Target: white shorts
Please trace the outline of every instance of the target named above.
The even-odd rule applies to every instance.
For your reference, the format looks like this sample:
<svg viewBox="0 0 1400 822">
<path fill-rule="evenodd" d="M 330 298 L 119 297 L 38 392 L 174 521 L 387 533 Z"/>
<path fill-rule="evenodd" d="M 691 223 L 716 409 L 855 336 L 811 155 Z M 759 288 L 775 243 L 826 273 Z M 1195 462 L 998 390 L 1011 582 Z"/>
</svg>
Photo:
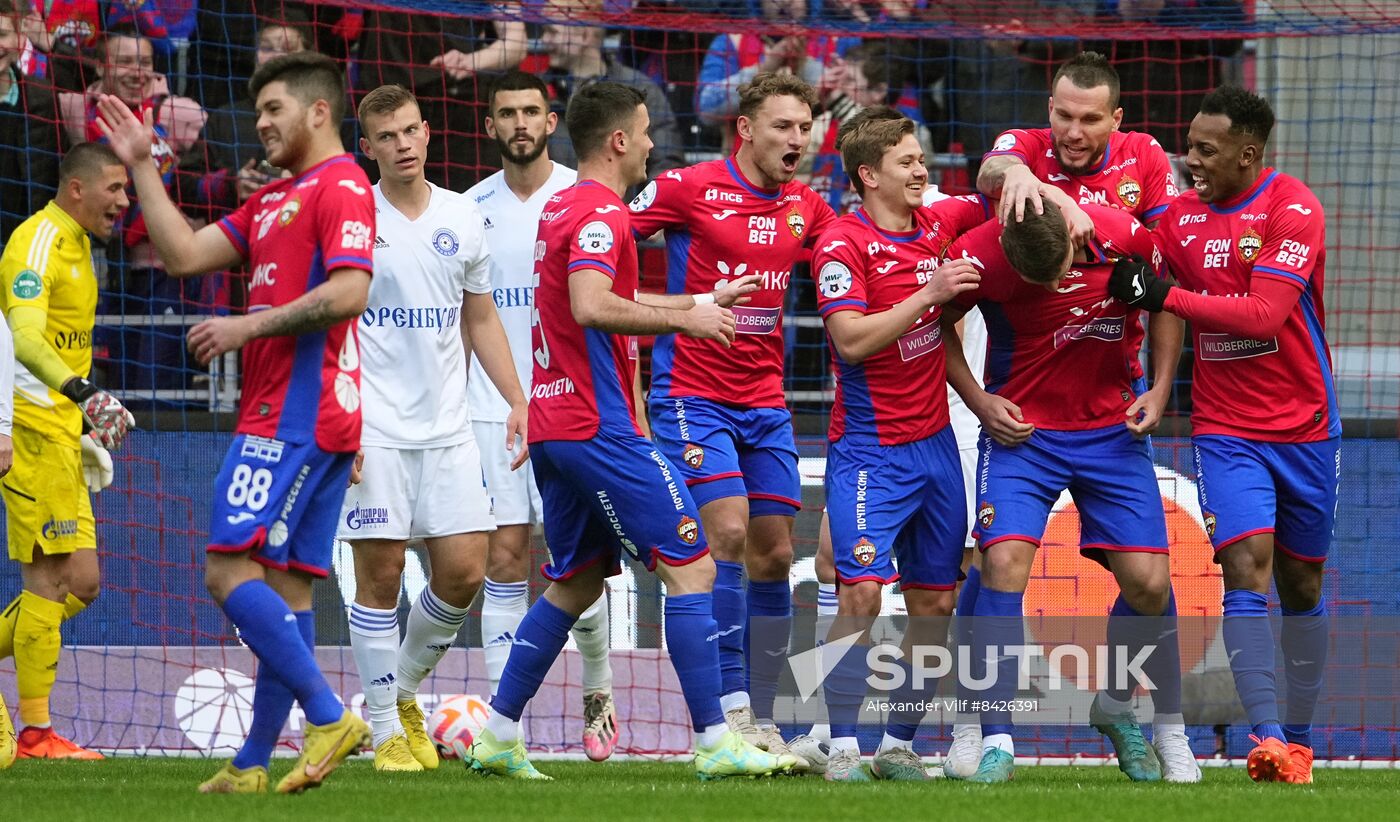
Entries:
<svg viewBox="0 0 1400 822">
<path fill-rule="evenodd" d="M 968 513 L 968 532 L 965 538 L 965 548 L 976 548 L 977 540 L 972 537 L 972 528 L 976 524 L 975 513 L 978 462 L 979 458 L 979 451 L 975 446 L 971 448 L 959 448 L 959 458 L 963 475 Z"/>
<path fill-rule="evenodd" d="M 481 449 L 481 463 L 497 526 L 537 524 L 541 522 L 542 503 L 531 466 L 528 462 L 516 471 L 510 471 L 510 462 L 514 455 L 505 448 L 505 423 L 473 420 L 472 424 L 476 441 Z"/>
<path fill-rule="evenodd" d="M 471 532 L 494 531 L 495 527 L 476 442 L 468 441 L 457 445 L 425 449 L 405 449 L 364 446 L 363 481 L 347 489 L 336 536 L 343 540 L 380 539 L 401 540 L 438 537 Z"/>
</svg>

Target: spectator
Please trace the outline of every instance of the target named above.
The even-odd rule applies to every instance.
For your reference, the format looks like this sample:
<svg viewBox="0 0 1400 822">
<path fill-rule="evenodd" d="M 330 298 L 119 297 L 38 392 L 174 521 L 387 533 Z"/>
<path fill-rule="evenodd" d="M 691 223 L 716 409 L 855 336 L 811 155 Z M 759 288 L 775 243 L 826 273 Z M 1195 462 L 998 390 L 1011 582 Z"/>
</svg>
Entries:
<svg viewBox="0 0 1400 822">
<path fill-rule="evenodd" d="M 7 241 L 12 231 L 30 215 L 40 210 L 56 193 L 59 158 L 58 114 L 54 94 L 42 81 L 27 77 L 18 65 L 28 40 L 21 32 L 24 13 L 16 0 L 0 0 L 0 247 Z"/>
<path fill-rule="evenodd" d="M 647 162 L 647 177 L 652 179 L 665 171 L 685 166 L 684 150 L 676 119 L 663 91 L 653 81 L 637 70 L 619 63 L 603 51 L 604 29 L 600 27 L 551 24 L 545 26 L 542 40 L 550 62 L 544 78 L 553 90 L 551 108 L 559 114 L 559 126 L 548 142 L 551 159 L 572 168 L 578 165 L 563 115 L 568 101 L 577 90 L 599 81 L 613 81 L 635 88 L 643 93 L 651 124 L 650 135 L 654 144 Z M 550 11 L 564 12 L 561 16 L 577 20 L 579 13 L 596 12 L 597 0 L 555 0 Z"/>
<path fill-rule="evenodd" d="M 906 86 L 903 65 L 885 42 L 866 41 L 850 49 L 845 56 L 834 58 L 824 72 L 818 90 L 823 102 L 823 111 L 814 118 L 811 138 L 798 172 L 799 178 L 825 199 L 838 215 L 853 211 L 861 201 L 851 188 L 836 145 L 836 137 L 841 126 L 866 107 L 889 104 L 892 93 L 897 93 Z M 931 155 L 933 151 L 929 130 L 920 125 L 916 134 L 926 155 Z"/>
<path fill-rule="evenodd" d="M 36 6 L 29 0 L 23 0 L 26 8 L 23 29 L 28 45 L 20 61 L 21 69 L 27 76 L 47 79 L 57 90 L 78 91 L 87 85 L 87 67 L 83 55 L 96 46 L 101 30 L 98 0 L 64 0 L 60 2 L 45 2 Z"/>
<path fill-rule="evenodd" d="M 1242 40 L 1235 38 L 1179 37 L 1149 40 L 1122 36 L 1114 41 L 1093 46 L 1108 56 L 1120 76 L 1124 114 L 1122 129 L 1144 131 L 1154 136 L 1169 154 L 1184 154 L 1186 131 L 1206 94 L 1227 80 L 1226 60 L 1240 53 Z M 1100 21 L 1152 27 L 1188 27 L 1204 29 L 1240 29 L 1246 22 L 1240 0 L 1099 0 L 1098 14 Z"/>
<path fill-rule="evenodd" d="M 210 112 L 204 135 L 211 167 L 238 174 L 237 190 L 240 203 L 265 183 L 270 172 L 265 166 L 261 171 L 256 167 L 264 158 L 264 151 L 256 129 L 257 115 L 252 98 L 247 97 L 246 92 L 233 102 Z M 310 49 L 309 38 L 299 19 L 266 23 L 256 36 L 255 65 L 259 66 L 277 56 Z"/>
<path fill-rule="evenodd" d="M 484 176 L 487 170 L 499 167 L 497 147 L 481 130 L 490 79 L 477 77 L 518 67 L 526 54 L 527 37 L 525 23 L 506 19 L 504 6 L 498 18 L 488 21 L 415 12 L 366 11 L 359 41 L 359 54 L 355 87 L 360 94 L 384 84 L 397 84 L 414 91 L 433 138 L 428 144 L 427 175 L 431 182 L 455 191 L 464 191 Z M 372 163 L 366 167 L 372 179 L 378 178 Z"/>
<path fill-rule="evenodd" d="M 154 49 L 149 39 L 130 28 L 107 33 L 99 50 L 99 80 L 83 93 L 59 93 L 59 104 L 68 143 L 103 139 L 95 105 L 100 94 L 111 94 L 123 100 L 133 111 L 153 114 L 155 131 L 151 155 L 187 218 L 197 227 L 210 220 L 213 210 L 236 206 L 235 179 L 224 172 L 207 172 L 200 136 L 207 115 L 196 101 L 170 95 L 164 76 L 153 71 Z M 108 255 L 117 273 L 107 286 L 103 313 L 178 316 L 205 301 L 200 291 L 218 278 L 182 281 L 169 276 L 150 242 L 139 206 L 134 197 Z M 184 327 L 178 323 L 155 325 L 138 321 L 117 334 L 104 334 L 111 356 L 120 359 L 122 380 L 127 389 L 180 388 L 185 385 Z"/>
<path fill-rule="evenodd" d="M 702 65 L 697 91 L 697 111 L 702 122 L 714 126 L 728 125 L 738 114 L 738 88 L 761 72 L 789 71 L 815 86 L 819 83 L 824 66 L 837 54 L 838 40 L 825 36 L 811 38 L 795 33 L 781 36 L 746 34 L 721 34 L 712 41 Z M 807 0 L 759 0 L 759 10 L 764 21 L 774 25 L 784 24 L 798 31 L 797 24 L 807 16 Z"/>
<path fill-rule="evenodd" d="M 695 111 L 696 85 L 709 37 L 690 31 L 675 31 L 633 27 L 621 31 L 618 59 L 644 73 L 664 90 L 687 147 L 695 147 L 698 130 Z M 642 15 L 675 10 L 668 0 L 639 0 L 634 9 Z M 686 7 L 699 11 L 692 3 Z"/>
</svg>

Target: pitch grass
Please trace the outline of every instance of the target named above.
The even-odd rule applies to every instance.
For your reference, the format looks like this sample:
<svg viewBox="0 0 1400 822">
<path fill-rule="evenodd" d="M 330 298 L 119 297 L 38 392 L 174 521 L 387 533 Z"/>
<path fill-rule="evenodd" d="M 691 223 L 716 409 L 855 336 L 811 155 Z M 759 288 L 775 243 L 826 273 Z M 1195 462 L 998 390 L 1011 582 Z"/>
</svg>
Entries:
<svg viewBox="0 0 1400 822">
<path fill-rule="evenodd" d="M 814 820 L 1037 820 L 1166 822 L 1170 820 L 1303 820 L 1386 819 L 1400 807 L 1400 771 L 1319 770 L 1314 786 L 1256 785 L 1239 769 L 1208 769 L 1200 786 L 1134 785 L 1112 767 L 1047 767 L 1019 769 L 1013 784 L 982 786 L 938 780 L 923 784 L 829 784 L 814 776 L 699 784 L 690 767 L 682 764 L 543 762 L 540 768 L 557 779 L 552 783 L 520 783 L 466 773 L 458 763 L 447 762 L 435 772 L 407 775 L 377 774 L 367 759 L 349 762 L 321 788 L 300 796 L 200 796 L 193 789 L 219 765 L 203 759 L 117 758 L 95 763 L 21 761 L 0 774 L 0 820 L 60 819 L 65 822 L 193 820 L 197 822 L 311 820 L 484 820 L 689 820 L 791 819 Z M 287 770 L 290 760 L 274 762 L 274 780 Z"/>
</svg>

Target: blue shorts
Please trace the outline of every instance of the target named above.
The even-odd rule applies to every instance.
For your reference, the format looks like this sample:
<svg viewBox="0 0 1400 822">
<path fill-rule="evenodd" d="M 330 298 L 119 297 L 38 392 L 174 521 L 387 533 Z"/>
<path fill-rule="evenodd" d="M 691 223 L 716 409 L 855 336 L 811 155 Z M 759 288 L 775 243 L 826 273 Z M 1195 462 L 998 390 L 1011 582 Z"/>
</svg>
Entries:
<svg viewBox="0 0 1400 822">
<path fill-rule="evenodd" d="M 794 516 L 800 508 L 801 485 L 791 415 L 786 408 L 733 409 L 705 398 L 652 398 L 649 407 L 653 435 L 663 454 L 678 468 L 699 507 L 720 498 L 748 497 L 751 517 L 771 515 Z"/>
<path fill-rule="evenodd" d="M 330 575 L 333 543 L 354 453 L 327 453 L 313 443 L 297 444 L 243 434 L 235 436 L 215 482 L 208 551 L 226 553 L 252 552 L 250 558 L 263 565 L 280 570 L 298 570 L 321 578 Z"/>
<path fill-rule="evenodd" d="M 677 473 L 653 443 L 639 436 L 621 437 L 601 434 L 588 441 L 548 441 L 531 444 L 531 461 L 541 499 L 545 536 L 552 560 L 541 570 L 550 580 L 564 579 L 597 562 L 606 562 L 607 575 L 618 574 L 623 550 L 653 571 L 658 560 L 673 566 L 688 564 L 709 552 L 695 503 Z"/>
<path fill-rule="evenodd" d="M 1255 534 L 1274 533 L 1275 548 L 1293 558 L 1312 562 L 1324 562 L 1332 541 L 1341 469 L 1339 438 L 1307 443 L 1271 443 L 1221 435 L 1203 435 L 1192 438 L 1200 505 L 1206 529 L 1216 551 Z"/>
<path fill-rule="evenodd" d="M 847 436 L 829 445 L 826 479 L 827 506 L 837 579 L 844 585 L 870 580 L 886 584 L 899 580 L 902 589 L 952 590 L 958 581 L 967 528 L 967 512 L 962 471 L 955 437 L 950 426 L 930 437 L 913 443 L 894 445 L 852 442 Z"/>
<path fill-rule="evenodd" d="M 1164 509 L 1148 442 L 1137 439 L 1121 424 L 1103 428 L 1083 431 L 1036 430 L 1026 442 L 1016 446 L 999 445 L 986 434 L 981 435 L 976 532 L 982 551 L 1001 541 L 1020 540 L 1039 545 L 1055 502 L 1068 489 L 1081 519 L 1080 553 L 1105 565 L 1105 551 L 1168 553 L 1168 542 Z"/>
</svg>

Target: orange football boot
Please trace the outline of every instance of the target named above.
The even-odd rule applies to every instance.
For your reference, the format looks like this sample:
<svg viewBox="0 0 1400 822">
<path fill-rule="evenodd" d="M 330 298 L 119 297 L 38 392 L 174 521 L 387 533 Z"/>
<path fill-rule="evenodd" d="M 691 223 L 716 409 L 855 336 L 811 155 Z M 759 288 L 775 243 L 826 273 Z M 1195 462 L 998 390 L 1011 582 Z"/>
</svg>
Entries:
<svg viewBox="0 0 1400 822">
<path fill-rule="evenodd" d="M 1256 747 L 1249 753 L 1246 766 L 1249 777 L 1256 782 L 1289 782 L 1292 771 L 1292 761 L 1288 746 L 1281 740 L 1271 737 L 1261 739 L 1251 734 L 1250 739 L 1256 743 Z"/>
<path fill-rule="evenodd" d="M 1313 748 L 1296 743 L 1288 743 L 1288 751 L 1291 762 L 1291 770 L 1287 781 L 1296 784 L 1309 784 L 1313 783 L 1312 769 L 1314 757 Z"/>
<path fill-rule="evenodd" d="M 105 758 L 101 753 L 83 748 L 58 734 L 51 727 L 47 728 L 25 727 L 17 739 L 18 758 L 49 759 L 100 760 Z"/>
</svg>

